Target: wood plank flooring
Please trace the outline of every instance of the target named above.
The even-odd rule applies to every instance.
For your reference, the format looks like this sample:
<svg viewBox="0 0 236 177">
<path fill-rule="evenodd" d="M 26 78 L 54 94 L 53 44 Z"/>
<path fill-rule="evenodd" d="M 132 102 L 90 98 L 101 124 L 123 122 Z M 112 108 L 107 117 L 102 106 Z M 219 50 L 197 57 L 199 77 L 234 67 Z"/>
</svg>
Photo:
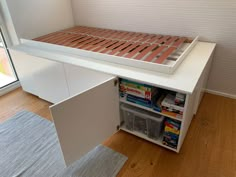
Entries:
<svg viewBox="0 0 236 177">
<path fill-rule="evenodd" d="M 236 100 L 213 95 L 209 94 L 205 94 L 197 114 L 193 120 L 181 150 L 179 154 L 170 151 L 141 139 L 122 131 L 115 134 L 104 142 L 105 145 L 129 157 L 128 160 L 118 175 L 118 177 L 236 177 Z M 50 120 L 51 120 L 51 116 L 48 107 L 51 104 L 23 91 L 20 88 L 0 98 L 0 123 L 6 120 L 17 112 L 24 109 L 35 113 Z"/>
</svg>

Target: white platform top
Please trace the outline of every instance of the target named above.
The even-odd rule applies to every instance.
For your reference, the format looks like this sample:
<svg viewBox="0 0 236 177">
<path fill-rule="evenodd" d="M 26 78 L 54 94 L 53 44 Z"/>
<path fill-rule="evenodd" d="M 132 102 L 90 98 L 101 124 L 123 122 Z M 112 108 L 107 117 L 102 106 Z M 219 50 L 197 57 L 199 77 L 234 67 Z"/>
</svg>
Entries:
<svg viewBox="0 0 236 177">
<path fill-rule="evenodd" d="M 11 48 L 9 50 L 14 50 L 26 53 L 32 55 L 60 62 L 65 63 L 71 64 L 90 69 L 102 72 L 120 77 L 134 80 L 171 90 L 191 94 L 194 90 L 199 79 L 207 63 L 210 59 L 212 55 L 216 45 L 215 43 L 199 42 L 198 41 L 196 45 L 180 65 L 173 74 L 165 74 L 161 73 L 137 68 L 98 60 L 76 54 L 74 52 L 68 53 L 63 52 L 64 46 L 59 46 L 51 44 L 43 44 L 39 42 L 27 42 Z M 71 51 L 75 51 L 77 49 L 71 49 Z"/>
</svg>

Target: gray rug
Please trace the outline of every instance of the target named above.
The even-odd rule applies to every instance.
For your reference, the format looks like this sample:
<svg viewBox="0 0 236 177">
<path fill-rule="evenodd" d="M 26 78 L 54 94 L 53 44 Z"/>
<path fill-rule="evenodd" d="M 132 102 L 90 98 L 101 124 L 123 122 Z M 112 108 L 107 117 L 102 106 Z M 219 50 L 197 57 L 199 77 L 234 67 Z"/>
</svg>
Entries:
<svg viewBox="0 0 236 177">
<path fill-rule="evenodd" d="M 4 123 L 0 124 L 0 176 L 3 177 L 115 177 L 124 164 L 127 159 L 127 157 L 104 146 L 100 145 L 95 148 L 87 154 L 67 168 L 65 167 L 55 129 L 54 124 L 47 120 L 42 118 L 39 116 L 30 112 L 22 111 Z"/>
</svg>

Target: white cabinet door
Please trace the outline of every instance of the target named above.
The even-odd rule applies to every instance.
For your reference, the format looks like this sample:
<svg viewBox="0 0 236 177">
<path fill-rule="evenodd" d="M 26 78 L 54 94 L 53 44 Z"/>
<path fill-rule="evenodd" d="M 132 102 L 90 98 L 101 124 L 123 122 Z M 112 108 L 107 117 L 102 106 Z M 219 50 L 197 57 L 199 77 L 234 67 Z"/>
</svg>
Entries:
<svg viewBox="0 0 236 177">
<path fill-rule="evenodd" d="M 13 50 L 10 49 L 10 53 L 20 81 L 22 87 L 24 91 L 28 92 L 32 94 L 37 95 L 38 94 L 37 89 L 36 82 L 34 78 L 35 71 L 36 73 L 37 71 L 37 67 L 40 61 L 33 59 L 28 55 L 24 53 Z"/>
<path fill-rule="evenodd" d="M 71 96 L 77 94 L 77 93 L 88 89 L 89 88 L 93 87 L 95 85 L 100 83 L 105 80 L 110 78 L 110 75 L 95 71 L 84 68 L 77 66 L 69 64 L 64 64 L 64 67 L 66 75 L 67 82 L 68 84 L 69 92 Z"/>
<path fill-rule="evenodd" d="M 116 78 L 114 76 L 110 76 L 108 80 L 105 76 L 105 79 L 99 83 L 95 83 L 93 87 L 81 92 L 74 96 L 62 102 L 52 106 L 50 108 L 60 143 L 66 165 L 68 165 L 79 159 L 82 156 L 116 132 L 117 128 L 119 124 L 119 101 L 118 88 L 115 83 Z"/>
<path fill-rule="evenodd" d="M 10 50 L 16 70 L 20 80 L 23 90 L 38 96 L 43 99 L 53 103 L 55 103 L 65 99 L 69 97 L 69 92 L 65 76 L 64 68 L 62 63 L 60 63 L 39 57 L 37 57 L 13 50 Z"/>
<path fill-rule="evenodd" d="M 40 61 L 40 62 L 37 67 L 37 72 L 34 73 L 34 78 L 36 82 L 36 86 L 38 91 L 38 95 L 39 97 L 52 103 L 57 103 L 69 97 L 69 92 L 67 84 L 64 70 L 63 65 L 64 64 L 60 63 L 42 58 L 31 56 L 31 59 L 34 58 Z"/>
</svg>

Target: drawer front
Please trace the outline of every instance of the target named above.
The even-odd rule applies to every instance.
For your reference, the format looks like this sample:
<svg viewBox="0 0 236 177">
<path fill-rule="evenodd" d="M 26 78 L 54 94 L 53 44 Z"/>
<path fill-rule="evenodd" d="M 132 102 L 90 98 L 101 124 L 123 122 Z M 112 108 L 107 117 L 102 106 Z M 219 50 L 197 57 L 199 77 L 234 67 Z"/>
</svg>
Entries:
<svg viewBox="0 0 236 177">
<path fill-rule="evenodd" d="M 112 76 L 108 79 L 106 79 L 93 87 L 66 100 L 50 107 L 60 143 L 62 151 L 66 165 L 68 165 L 79 159 L 82 156 L 116 132 L 117 128 L 119 124 L 119 103 L 118 88 L 119 87 L 115 86 L 116 77 Z"/>
</svg>

